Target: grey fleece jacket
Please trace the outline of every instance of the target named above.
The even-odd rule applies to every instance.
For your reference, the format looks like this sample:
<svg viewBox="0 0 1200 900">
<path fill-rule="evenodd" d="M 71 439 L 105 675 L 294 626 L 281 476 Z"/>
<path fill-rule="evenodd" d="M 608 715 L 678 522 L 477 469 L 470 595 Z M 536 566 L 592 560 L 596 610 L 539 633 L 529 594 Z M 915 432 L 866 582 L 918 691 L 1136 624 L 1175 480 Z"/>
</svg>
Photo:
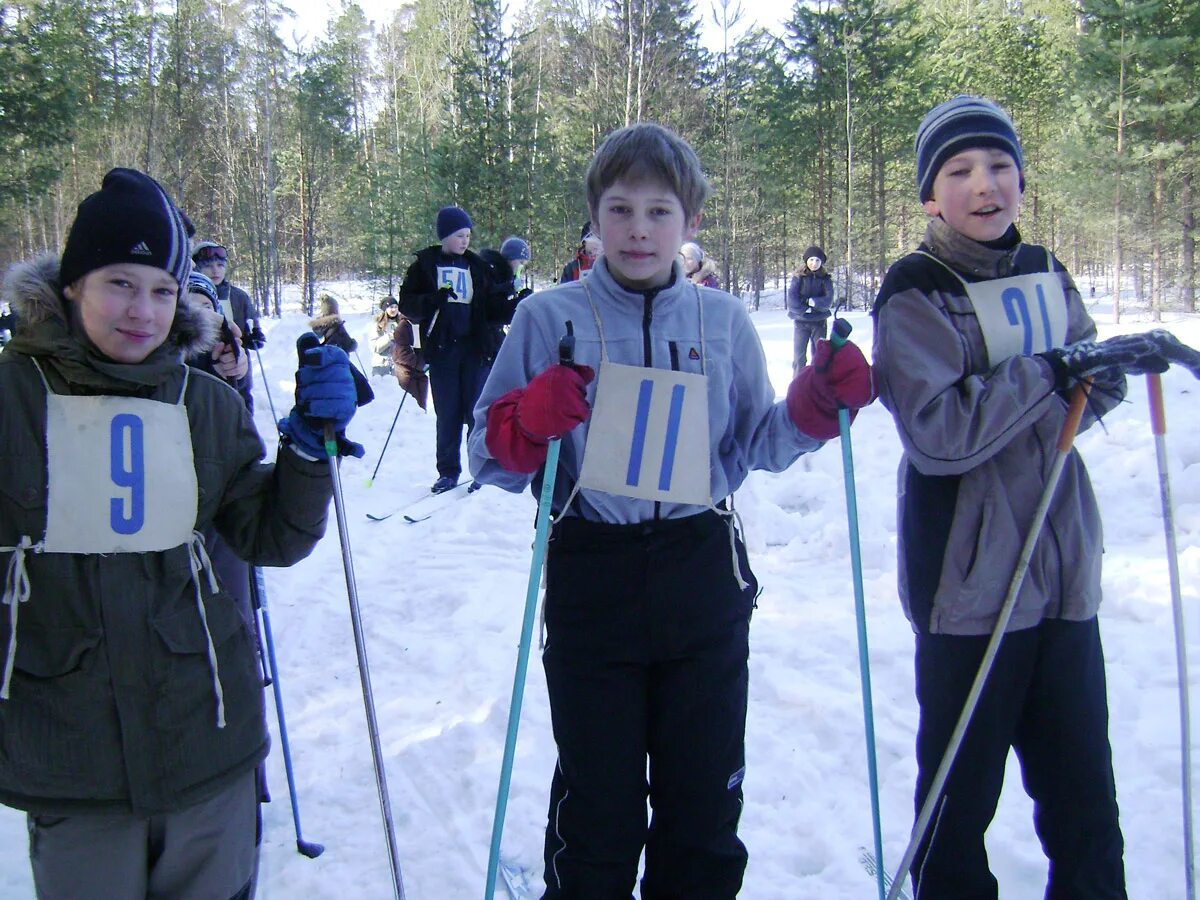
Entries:
<svg viewBox="0 0 1200 900">
<path fill-rule="evenodd" d="M 916 252 L 895 263 L 888 272 L 876 302 L 873 362 L 881 401 L 893 415 L 904 451 L 898 473 L 899 590 L 906 614 L 917 632 L 982 635 L 992 631 L 1053 461 L 1068 404 L 1058 395 L 1051 367 L 1040 357 L 1017 355 L 990 366 L 978 320 L 960 280 L 933 259 Z M 1084 621 L 1096 614 L 1100 601 L 1101 521 L 1083 459 L 1073 450 L 1063 471 L 1008 629 L 1026 629 L 1047 617 Z M 1052 270 L 1059 274 L 1068 304 L 1067 343 L 1094 338 L 1096 330 L 1067 271 L 1042 248 L 1024 245 L 1012 228 L 1013 246 L 995 250 L 959 234 L 940 219 L 932 219 L 921 247 L 971 282 Z M 1097 386 L 1084 428 L 1119 402 L 1126 391 L 1124 379 Z"/>
<path fill-rule="evenodd" d="M 767 374 L 765 356 L 756 331 L 742 302 L 722 291 L 695 286 L 683 278 L 677 262 L 673 282 L 650 299 L 615 282 L 602 256 L 587 276 L 587 284 L 572 282 L 532 295 L 518 305 L 513 321 L 475 408 L 475 426 L 469 439 L 470 467 L 475 479 L 515 492 L 522 491 L 534 477 L 506 471 L 490 454 L 486 445 L 487 412 L 493 402 L 558 362 L 558 345 L 568 320 L 572 322 L 576 339 L 575 361 L 599 371 L 602 341 L 586 291 L 590 292 L 602 325 L 611 362 L 700 373 L 702 355 L 707 362 L 711 499 L 716 503 L 736 491 L 752 468 L 781 472 L 803 453 L 820 447 L 822 442 L 800 432 L 790 419 L 784 401 L 777 402 Z M 623 524 L 696 515 L 706 507 L 631 499 L 599 491 L 582 490 L 571 512 L 594 521 Z M 560 511 L 579 474 L 590 423 L 585 421 L 563 440 L 553 508 Z M 594 404 L 596 381 L 588 387 L 588 404 Z M 703 308 L 703 354 L 701 350 L 701 304 Z"/>
</svg>

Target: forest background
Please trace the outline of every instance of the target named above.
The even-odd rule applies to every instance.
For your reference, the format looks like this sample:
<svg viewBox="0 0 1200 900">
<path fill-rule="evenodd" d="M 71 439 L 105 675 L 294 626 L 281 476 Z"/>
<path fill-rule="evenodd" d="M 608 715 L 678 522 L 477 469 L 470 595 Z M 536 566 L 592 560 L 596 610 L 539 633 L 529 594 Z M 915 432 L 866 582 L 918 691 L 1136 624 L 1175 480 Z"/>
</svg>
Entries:
<svg viewBox="0 0 1200 900">
<path fill-rule="evenodd" d="M 961 91 L 991 96 L 1012 113 L 1025 146 L 1027 187 L 1020 226 L 1025 238 L 1050 245 L 1075 274 L 1124 288 L 1123 302 L 1152 310 L 1196 310 L 1196 179 L 1200 155 L 1200 2 L 1180 0 L 797 0 L 779 33 L 740 25 L 745 15 L 733 0 L 529 0 L 511 12 L 500 0 L 413 0 L 376 23 L 354 2 L 338 1 L 318 37 L 298 41 L 295 18 L 281 0 L 0 0 L 0 267 L 46 248 L 58 252 L 77 205 L 115 164 L 143 168 L 167 186 L 204 236 L 225 242 L 233 257 L 232 280 L 252 291 L 265 311 L 279 313 L 282 284 L 299 282 L 309 311 L 321 281 L 360 277 L 394 293 L 413 251 L 432 242 L 431 222 L 438 207 L 454 202 L 471 211 L 477 249 L 517 233 L 531 241 L 537 282 L 550 282 L 574 250 L 587 212 L 581 176 L 604 135 L 629 122 L 652 119 L 677 130 L 696 147 L 714 189 L 698 239 L 718 264 L 722 285 L 757 305 L 759 291 L 793 271 L 810 242 L 824 246 L 836 271 L 838 296 L 869 305 L 889 262 L 916 246 L 925 224 L 914 186 L 913 134 L 924 111 Z"/>
</svg>

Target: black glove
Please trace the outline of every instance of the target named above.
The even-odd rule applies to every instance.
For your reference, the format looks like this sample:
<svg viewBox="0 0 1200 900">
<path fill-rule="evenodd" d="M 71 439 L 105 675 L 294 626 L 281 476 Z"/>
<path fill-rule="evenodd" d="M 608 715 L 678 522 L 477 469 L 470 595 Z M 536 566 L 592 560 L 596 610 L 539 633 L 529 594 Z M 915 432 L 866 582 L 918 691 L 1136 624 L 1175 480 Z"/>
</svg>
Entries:
<svg viewBox="0 0 1200 900">
<path fill-rule="evenodd" d="M 450 299 L 457 299 L 457 294 L 449 285 L 443 285 L 437 289 L 435 301 L 436 305 L 439 310 L 443 308 Z"/>
<path fill-rule="evenodd" d="M 242 336 L 242 346 L 248 350 L 257 350 L 262 348 L 266 342 L 265 336 L 260 327 L 257 319 L 250 319 L 247 324 L 250 326 Z"/>
<path fill-rule="evenodd" d="M 1088 377 L 1095 377 L 1099 380 L 1114 380 L 1114 369 L 1125 375 L 1135 375 L 1165 372 L 1173 361 L 1187 368 L 1200 379 L 1200 352 L 1182 343 L 1167 331 L 1159 329 L 1140 334 L 1121 335 L 1099 342 L 1087 341 L 1037 354 L 1049 363 L 1054 372 L 1056 390 L 1065 390 L 1074 383 Z"/>
<path fill-rule="evenodd" d="M 532 294 L 533 290 L 530 288 L 523 288 L 515 294 L 514 299 L 515 302 L 519 302 Z"/>
</svg>

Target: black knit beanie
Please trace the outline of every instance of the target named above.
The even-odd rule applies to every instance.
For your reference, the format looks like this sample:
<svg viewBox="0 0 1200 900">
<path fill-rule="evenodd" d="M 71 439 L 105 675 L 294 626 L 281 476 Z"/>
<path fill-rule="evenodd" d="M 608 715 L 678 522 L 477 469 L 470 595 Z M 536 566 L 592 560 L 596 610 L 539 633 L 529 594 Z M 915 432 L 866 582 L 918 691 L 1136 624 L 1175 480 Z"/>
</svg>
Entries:
<svg viewBox="0 0 1200 900">
<path fill-rule="evenodd" d="M 822 248 L 816 245 L 811 245 L 803 252 L 802 260 L 806 262 L 810 258 L 815 257 L 819 258 L 822 266 L 826 263 L 827 257 Z"/>
<path fill-rule="evenodd" d="M 193 264 L 189 254 L 189 237 L 195 230 L 157 181 L 139 171 L 125 168 L 113 168 L 103 179 L 101 189 L 81 202 L 67 238 L 60 262 L 60 285 L 68 286 L 95 269 L 118 263 L 135 263 L 165 269 L 184 290 Z"/>
<path fill-rule="evenodd" d="M 456 206 L 447 206 L 439 210 L 436 219 L 436 233 L 439 241 L 443 240 L 449 236 L 463 229 L 473 229 L 473 223 L 466 211 Z"/>
</svg>

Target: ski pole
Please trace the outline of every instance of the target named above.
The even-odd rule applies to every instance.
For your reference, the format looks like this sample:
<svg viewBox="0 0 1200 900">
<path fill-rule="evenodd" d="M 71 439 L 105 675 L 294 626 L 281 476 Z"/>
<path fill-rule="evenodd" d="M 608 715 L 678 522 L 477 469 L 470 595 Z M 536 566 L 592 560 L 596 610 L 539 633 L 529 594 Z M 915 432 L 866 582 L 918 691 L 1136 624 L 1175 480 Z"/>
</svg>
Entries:
<svg viewBox="0 0 1200 900">
<path fill-rule="evenodd" d="M 875 869 L 879 899 L 884 900 L 886 892 L 882 847 L 882 836 L 869 654 L 861 560 L 853 455 L 851 440 L 849 410 L 841 406 L 838 414 L 848 521 L 852 573 L 853 577 L 862 699 L 864 714 L 867 762 L 876 864 Z M 833 323 L 831 341 L 835 351 L 846 344 L 852 327 L 846 319 L 836 318 Z"/>
<path fill-rule="evenodd" d="M 1165 440 L 1166 421 L 1160 374 L 1148 373 L 1147 378 L 1151 423 L 1155 441 L 1173 612 L 1180 700 L 1182 787 L 1185 869 L 1185 887 L 1187 900 L 1195 900 L 1194 844 L 1192 814 L 1190 711 L 1188 680 L 1188 667 L 1185 642 L 1185 629 L 1173 511 Z"/>
<path fill-rule="evenodd" d="M 560 439 L 550 439 L 548 447 L 536 520 L 535 536 L 515 674 L 499 785 L 492 831 L 484 899 L 489 900 L 494 896 L 500 858 L 500 849 L 514 758 L 538 596 L 549 531 L 549 521 L 561 443 Z M 559 364 L 571 365 L 573 361 L 574 339 L 572 322 L 567 321 L 567 332 L 559 341 Z"/>
<path fill-rule="evenodd" d="M 265 592 L 258 590 L 258 586 L 254 583 L 260 575 L 260 570 L 254 566 L 248 566 L 248 580 L 250 584 L 250 598 L 251 610 L 254 621 L 255 638 L 264 687 L 271 685 L 273 680 L 273 666 L 269 665 L 268 653 L 265 647 L 263 631 L 258 614 L 260 607 L 260 594 Z"/>
<path fill-rule="evenodd" d="M 404 391 L 395 416 L 387 434 L 379 459 L 371 475 L 366 482 L 366 487 L 371 487 L 382 462 L 389 442 L 397 422 L 404 403 L 408 395 L 407 391 Z"/>
<path fill-rule="evenodd" d="M 393 888 L 397 900 L 404 900 L 404 891 L 385 771 L 383 762 L 365 644 L 362 626 L 339 468 L 338 444 L 332 423 L 326 422 L 324 426 L 324 443 L 328 458 L 338 530 L 366 717 L 374 764 L 379 799 L 389 853 Z M 320 342 L 315 334 L 308 332 L 298 338 L 297 347 L 302 366 L 306 350 L 319 346 Z"/>
<path fill-rule="evenodd" d="M 953 763 L 986 682 L 1013 611 L 1063 469 L 1072 449 L 1074 438 L 1085 410 L 1090 379 L 1077 383 L 1072 393 L 1067 414 L 1058 439 L 1054 460 L 1017 562 L 1002 606 L 979 668 L 915 824 L 907 847 L 886 900 L 897 900 L 904 885 L 919 844 L 924 838 Z"/>
<path fill-rule="evenodd" d="M 254 351 L 259 367 L 264 390 L 268 399 L 268 403 L 272 416 L 272 422 L 275 423 L 278 431 L 278 418 L 269 388 L 269 384 L 259 349 L 255 346 Z"/>
<path fill-rule="evenodd" d="M 324 845 L 303 839 L 294 772 L 283 702 L 282 692 L 265 591 L 260 583 L 261 571 L 258 567 L 250 567 L 250 589 L 255 608 L 261 611 L 266 647 L 273 676 L 268 683 L 272 686 L 279 728 L 281 745 L 289 791 L 297 848 L 298 852 L 310 859 L 320 856 L 324 850 Z"/>
</svg>

